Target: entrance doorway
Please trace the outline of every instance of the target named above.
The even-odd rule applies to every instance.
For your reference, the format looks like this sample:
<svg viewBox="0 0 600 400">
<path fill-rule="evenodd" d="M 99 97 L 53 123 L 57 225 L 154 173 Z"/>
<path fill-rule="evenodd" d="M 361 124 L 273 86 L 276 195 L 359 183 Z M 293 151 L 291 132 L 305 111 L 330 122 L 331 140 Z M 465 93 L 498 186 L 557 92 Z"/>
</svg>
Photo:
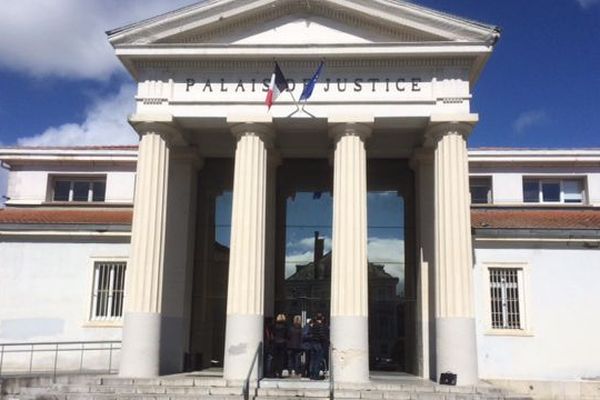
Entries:
<svg viewBox="0 0 600 400">
<path fill-rule="evenodd" d="M 399 160 L 368 160 L 368 261 L 369 293 L 369 338 L 370 370 L 377 371 L 415 372 L 415 312 L 416 304 L 413 248 L 414 250 L 413 176 L 407 162 Z M 329 321 L 331 293 L 331 250 L 333 199 L 332 195 L 333 171 L 327 160 L 286 160 L 278 170 L 277 248 L 274 315 L 283 314 L 290 320 L 296 315 L 301 315 L 303 323 L 321 313 Z"/>
<path fill-rule="evenodd" d="M 406 162 L 396 160 L 368 160 L 368 195 L 367 199 L 368 217 L 368 261 L 369 293 L 369 346 L 370 368 L 373 371 L 415 372 L 415 337 L 414 333 L 415 323 L 414 317 L 416 304 L 413 253 L 414 246 L 413 241 L 413 176 Z"/>
</svg>

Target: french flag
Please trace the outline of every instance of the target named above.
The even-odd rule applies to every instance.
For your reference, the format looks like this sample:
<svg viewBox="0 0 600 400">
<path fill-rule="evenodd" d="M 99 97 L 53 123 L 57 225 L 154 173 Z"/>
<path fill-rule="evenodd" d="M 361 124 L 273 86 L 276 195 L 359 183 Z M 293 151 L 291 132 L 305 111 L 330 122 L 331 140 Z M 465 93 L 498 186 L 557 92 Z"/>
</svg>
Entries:
<svg viewBox="0 0 600 400">
<path fill-rule="evenodd" d="M 289 89 L 289 85 L 278 64 L 275 62 L 275 68 L 271 78 L 269 88 L 265 102 L 269 109 L 270 109 L 272 105 L 280 94 Z"/>
</svg>

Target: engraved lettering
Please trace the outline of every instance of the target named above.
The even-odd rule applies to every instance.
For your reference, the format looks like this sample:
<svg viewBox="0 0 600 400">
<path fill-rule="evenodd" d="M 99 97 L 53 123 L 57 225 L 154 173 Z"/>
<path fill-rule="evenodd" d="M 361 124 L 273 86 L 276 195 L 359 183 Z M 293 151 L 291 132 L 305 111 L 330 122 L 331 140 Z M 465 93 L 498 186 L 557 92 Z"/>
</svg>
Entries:
<svg viewBox="0 0 600 400">
<path fill-rule="evenodd" d="M 422 82 L 421 78 L 412 78 L 412 91 L 415 92 L 419 92 L 421 91 L 421 87 L 418 85 Z"/>
<path fill-rule="evenodd" d="M 239 80 L 239 81 L 236 87 L 235 92 L 237 92 L 241 89 L 242 92 L 245 92 L 245 88 L 242 80 Z"/>
<path fill-rule="evenodd" d="M 362 85 L 363 79 L 359 78 L 356 78 L 354 84 L 354 92 L 358 92 L 362 91 Z"/>
<path fill-rule="evenodd" d="M 399 92 L 403 92 L 407 89 L 402 85 L 406 82 L 404 78 L 399 78 L 396 82 L 396 87 Z"/>
<path fill-rule="evenodd" d="M 203 91 L 204 93 L 207 89 L 211 92 L 213 92 L 212 85 L 210 79 L 207 79 L 204 88 L 203 86 Z"/>
<path fill-rule="evenodd" d="M 186 81 L 186 92 L 189 92 L 191 87 L 193 87 L 196 83 L 197 82 L 193 79 L 189 78 Z"/>
<path fill-rule="evenodd" d="M 376 78 L 369 78 L 368 81 L 372 83 L 372 92 L 375 92 L 376 90 L 376 83 L 380 82 L 380 79 Z"/>
</svg>

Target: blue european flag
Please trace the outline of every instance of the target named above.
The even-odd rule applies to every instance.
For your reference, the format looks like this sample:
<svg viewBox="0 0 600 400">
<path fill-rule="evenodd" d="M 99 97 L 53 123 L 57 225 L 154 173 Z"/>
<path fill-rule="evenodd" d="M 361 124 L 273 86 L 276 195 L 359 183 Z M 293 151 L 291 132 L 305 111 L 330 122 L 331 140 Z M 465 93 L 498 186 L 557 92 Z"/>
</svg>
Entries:
<svg viewBox="0 0 600 400">
<path fill-rule="evenodd" d="M 300 101 L 305 101 L 309 99 L 311 97 L 316 84 L 318 81 L 324 65 L 324 64 L 323 60 L 314 74 L 311 79 L 305 86 L 300 98 Z"/>
</svg>

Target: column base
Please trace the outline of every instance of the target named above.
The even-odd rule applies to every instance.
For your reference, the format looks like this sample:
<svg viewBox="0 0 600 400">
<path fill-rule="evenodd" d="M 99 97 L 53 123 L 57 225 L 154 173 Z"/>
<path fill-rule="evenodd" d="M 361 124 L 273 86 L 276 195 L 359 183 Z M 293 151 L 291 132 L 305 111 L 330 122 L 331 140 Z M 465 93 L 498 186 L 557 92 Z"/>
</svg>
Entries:
<svg viewBox="0 0 600 400">
<path fill-rule="evenodd" d="M 451 372 L 457 375 L 457 385 L 463 386 L 476 384 L 478 381 L 478 368 L 475 324 L 475 320 L 471 318 L 436 318 L 436 380 L 439 380 L 440 373 Z"/>
<path fill-rule="evenodd" d="M 135 378 L 151 378 L 159 376 L 160 370 L 160 347 L 161 325 L 161 315 L 157 313 L 126 313 L 124 317 L 122 345 L 119 375 L 122 377 Z"/>
<path fill-rule="evenodd" d="M 364 383 L 369 381 L 368 321 L 368 317 L 344 316 L 331 316 L 331 346 L 333 346 L 332 357 L 332 365 L 335 381 L 343 383 Z"/>
<path fill-rule="evenodd" d="M 264 317 L 261 315 L 227 315 L 224 360 L 224 379 L 230 381 L 243 381 L 247 378 L 249 370 L 259 344 L 263 341 L 264 329 Z M 254 380 L 258 375 L 258 365 L 255 365 L 251 375 Z M 262 353 L 258 356 L 262 359 Z"/>
</svg>

